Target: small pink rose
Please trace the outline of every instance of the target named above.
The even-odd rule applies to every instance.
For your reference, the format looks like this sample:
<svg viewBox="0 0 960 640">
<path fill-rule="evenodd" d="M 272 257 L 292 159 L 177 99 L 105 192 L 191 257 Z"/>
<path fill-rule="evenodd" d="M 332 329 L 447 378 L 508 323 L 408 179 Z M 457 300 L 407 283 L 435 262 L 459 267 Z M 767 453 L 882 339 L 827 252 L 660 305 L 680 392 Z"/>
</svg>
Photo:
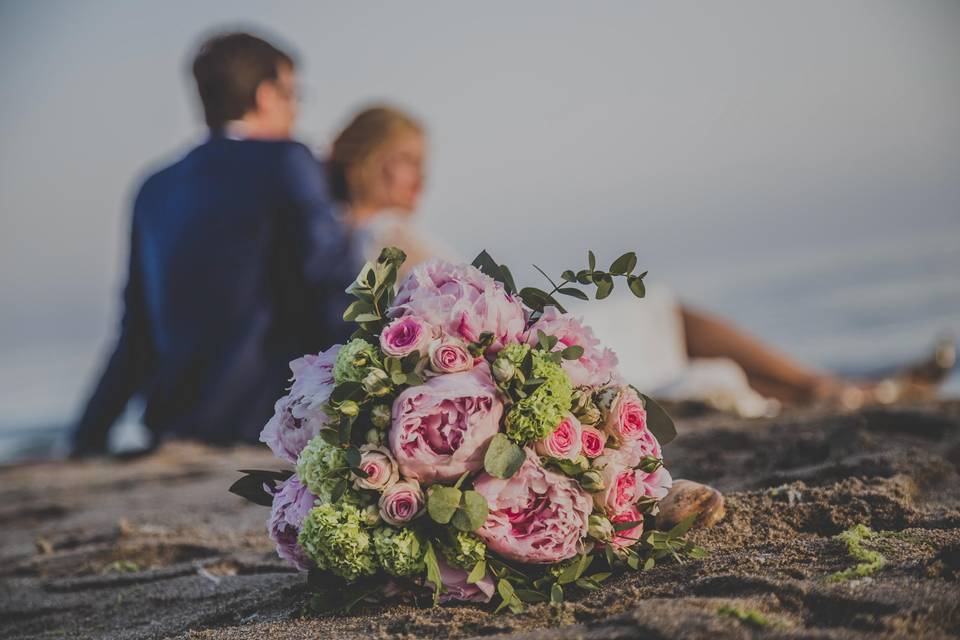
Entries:
<svg viewBox="0 0 960 640">
<path fill-rule="evenodd" d="M 603 453 L 605 444 L 607 438 L 606 434 L 595 428 L 590 426 L 582 426 L 581 431 L 582 451 L 587 458 L 595 458 L 599 456 Z"/>
<path fill-rule="evenodd" d="M 642 479 L 638 476 L 644 472 L 623 466 L 615 455 L 606 454 L 595 460 L 594 468 L 600 471 L 604 488 L 600 491 L 593 494 L 593 499 L 596 506 L 608 514 L 616 514 L 621 512 L 637 502 L 645 493 Z"/>
<path fill-rule="evenodd" d="M 639 469 L 636 471 L 638 483 L 642 489 L 643 496 L 659 500 L 663 499 L 667 494 L 673 483 L 672 477 L 665 467 L 660 466 L 657 470 L 652 473 L 646 473 Z"/>
<path fill-rule="evenodd" d="M 430 344 L 429 351 L 430 367 L 435 373 L 446 374 L 467 371 L 474 367 L 474 359 L 460 340 L 448 338 L 435 340 Z"/>
<path fill-rule="evenodd" d="M 395 320 L 386 326 L 381 333 L 380 340 L 381 349 L 387 356 L 403 357 L 415 351 L 419 351 L 421 355 L 425 355 L 432 337 L 431 327 L 414 315 L 408 315 Z"/>
<path fill-rule="evenodd" d="M 399 473 L 397 463 L 386 447 L 367 444 L 360 447 L 361 457 L 359 468 L 367 473 L 366 477 L 354 477 L 354 486 L 359 489 L 364 489 L 382 491 L 398 481 Z"/>
<path fill-rule="evenodd" d="M 560 421 L 556 428 L 549 436 L 535 443 L 535 449 L 538 454 L 552 458 L 574 460 L 579 456 L 583 445 L 581 432 L 582 426 L 577 418 L 569 414 Z"/>
<path fill-rule="evenodd" d="M 381 518 L 389 524 L 398 526 L 408 522 L 418 515 L 424 504 L 424 496 L 418 482 L 411 480 L 405 480 L 396 483 L 387 488 L 381 496 L 378 505 Z"/>
<path fill-rule="evenodd" d="M 626 523 L 637 523 L 633 527 L 615 532 L 611 542 L 611 546 L 616 549 L 620 549 L 634 545 L 638 542 L 643 531 L 643 516 L 634 504 L 617 514 L 613 515 L 610 519 L 611 523 L 615 525 Z"/>
<path fill-rule="evenodd" d="M 632 386 L 624 386 L 619 388 L 610 388 L 601 394 L 601 403 L 606 408 L 605 419 L 603 426 L 604 431 L 618 443 L 642 438 L 647 431 L 646 422 L 646 413 L 643 401 Z"/>
</svg>

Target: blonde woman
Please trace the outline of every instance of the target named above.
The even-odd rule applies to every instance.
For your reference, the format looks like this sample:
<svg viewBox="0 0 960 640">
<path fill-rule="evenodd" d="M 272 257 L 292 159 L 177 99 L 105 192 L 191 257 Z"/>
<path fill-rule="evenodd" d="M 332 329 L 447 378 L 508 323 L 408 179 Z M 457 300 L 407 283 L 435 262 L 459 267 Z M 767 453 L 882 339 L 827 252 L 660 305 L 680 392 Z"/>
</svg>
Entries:
<svg viewBox="0 0 960 640">
<path fill-rule="evenodd" d="M 612 300 L 600 305 L 575 308 L 618 354 L 623 376 L 667 399 L 694 399 L 745 416 L 758 416 L 776 411 L 780 404 L 797 404 L 827 400 L 852 407 L 870 399 L 897 399 L 907 384 L 931 390 L 953 363 L 952 345 L 943 345 L 932 361 L 881 384 L 855 384 L 810 368 L 777 351 L 715 315 L 679 303 L 666 288 L 650 287 L 645 301 L 611 312 Z M 332 143 L 327 163 L 331 192 L 355 227 L 365 255 L 373 260 L 383 246 L 398 246 L 408 254 L 407 269 L 431 257 L 463 260 L 438 239 L 416 226 L 414 218 L 424 186 L 427 149 L 426 129 L 413 117 L 391 106 L 377 106 L 358 112 Z M 883 385 L 899 385 L 882 398 Z"/>
</svg>

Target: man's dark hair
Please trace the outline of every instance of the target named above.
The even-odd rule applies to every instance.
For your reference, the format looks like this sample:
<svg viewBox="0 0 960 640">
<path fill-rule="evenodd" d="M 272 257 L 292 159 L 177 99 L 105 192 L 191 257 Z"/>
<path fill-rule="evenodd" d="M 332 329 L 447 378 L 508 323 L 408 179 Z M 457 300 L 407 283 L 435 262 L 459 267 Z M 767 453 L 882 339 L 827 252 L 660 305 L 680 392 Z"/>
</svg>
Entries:
<svg viewBox="0 0 960 640">
<path fill-rule="evenodd" d="M 256 107 L 256 91 L 261 82 L 277 79 L 280 65 L 294 66 L 293 57 L 266 41 L 247 33 L 227 33 L 212 37 L 202 44 L 193 62 L 192 70 L 204 109 L 205 121 L 209 128 L 215 130 L 221 129 L 228 121 L 239 119 Z"/>
</svg>

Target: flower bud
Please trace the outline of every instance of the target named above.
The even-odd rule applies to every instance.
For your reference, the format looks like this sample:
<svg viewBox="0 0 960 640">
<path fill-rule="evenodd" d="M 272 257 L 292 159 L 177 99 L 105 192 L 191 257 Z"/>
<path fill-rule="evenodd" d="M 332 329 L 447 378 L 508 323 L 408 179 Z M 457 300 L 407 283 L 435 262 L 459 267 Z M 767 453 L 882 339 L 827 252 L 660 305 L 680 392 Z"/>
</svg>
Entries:
<svg viewBox="0 0 960 640">
<path fill-rule="evenodd" d="M 377 505 L 372 504 L 365 507 L 362 511 L 362 519 L 367 526 L 373 527 L 380 523 L 381 517 Z"/>
<path fill-rule="evenodd" d="M 581 409 L 580 413 L 575 413 L 582 424 L 593 426 L 600 422 L 601 416 L 601 412 L 597 405 L 591 402 Z"/>
<path fill-rule="evenodd" d="M 341 402 L 338 408 L 339 412 L 343 415 L 352 417 L 358 415 L 359 411 L 359 405 L 355 401 L 351 400 L 346 400 Z"/>
<path fill-rule="evenodd" d="M 380 429 L 386 429 L 391 423 L 391 406 L 384 404 L 377 404 L 372 407 L 371 412 L 371 421 L 374 426 Z"/>
<path fill-rule="evenodd" d="M 588 536 L 600 541 L 608 541 L 612 539 L 614 532 L 614 528 L 609 519 L 602 515 L 594 514 L 589 516 L 588 525 Z"/>
<path fill-rule="evenodd" d="M 605 486 L 601 473 L 598 470 L 592 469 L 581 474 L 578 478 L 579 483 L 583 489 L 591 493 L 603 490 Z"/>
<path fill-rule="evenodd" d="M 579 389 L 575 389 L 571 397 L 571 412 L 575 415 L 581 412 L 587 405 L 591 403 L 591 393 L 587 390 Z"/>
<path fill-rule="evenodd" d="M 644 456 L 640 463 L 640 469 L 646 473 L 653 473 L 663 465 L 662 460 L 653 456 Z"/>
<path fill-rule="evenodd" d="M 508 358 L 499 357 L 492 364 L 491 369 L 493 376 L 498 383 L 505 383 L 512 379 L 516 373 L 516 367 Z"/>
<path fill-rule="evenodd" d="M 378 397 L 390 393 L 391 389 L 391 382 L 390 377 L 383 369 L 369 369 L 369 371 L 362 381 L 363 389 L 372 396 Z"/>
<path fill-rule="evenodd" d="M 367 431 L 365 435 L 365 442 L 372 445 L 378 445 L 382 444 L 381 433 L 378 429 L 372 428 Z"/>
</svg>

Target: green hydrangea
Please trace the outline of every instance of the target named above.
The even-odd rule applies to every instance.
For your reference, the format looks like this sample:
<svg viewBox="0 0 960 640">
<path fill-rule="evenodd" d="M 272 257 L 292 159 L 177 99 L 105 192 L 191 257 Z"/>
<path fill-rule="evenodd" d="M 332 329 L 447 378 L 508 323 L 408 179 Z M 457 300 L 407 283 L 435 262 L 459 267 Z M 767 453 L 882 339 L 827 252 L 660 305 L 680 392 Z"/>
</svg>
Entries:
<svg viewBox="0 0 960 640">
<path fill-rule="evenodd" d="M 486 552 L 486 547 L 482 540 L 473 533 L 465 532 L 457 532 L 449 537 L 449 541 L 441 542 L 439 546 L 442 554 L 447 563 L 453 566 L 469 571 L 481 560 L 485 558 Z"/>
<path fill-rule="evenodd" d="M 346 475 L 345 471 L 331 473 L 332 470 L 345 470 L 348 466 L 345 449 L 331 445 L 319 437 L 314 437 L 300 453 L 296 467 L 296 472 L 303 484 L 323 503 L 333 502 L 333 492 L 336 486 Z M 352 488 L 352 484 L 349 484 L 339 500 L 357 505 L 365 504 L 367 501 L 363 495 Z"/>
<path fill-rule="evenodd" d="M 514 404 L 508 412 L 505 422 L 507 435 L 516 442 L 525 443 L 541 439 L 551 434 L 563 417 L 570 411 L 573 390 L 570 380 L 560 365 L 548 359 L 542 350 L 533 350 L 531 376 L 545 380 L 533 393 Z M 513 344 L 503 349 L 500 355 L 506 357 L 518 367 L 530 350 L 529 345 Z"/>
<path fill-rule="evenodd" d="M 408 576 L 420 573 L 424 570 L 424 550 L 415 532 L 409 528 L 398 528 L 390 526 L 381 526 L 373 531 L 373 544 L 377 559 L 381 567 L 388 573 L 399 577 Z"/>
<path fill-rule="evenodd" d="M 322 504 L 311 509 L 304 521 L 298 539 L 298 543 L 322 570 L 328 570 L 348 581 L 352 581 L 363 575 L 374 575 L 377 569 L 371 536 L 363 526 L 363 514 L 356 506 L 346 503 Z"/>
<path fill-rule="evenodd" d="M 338 353 L 333 370 L 334 381 L 338 384 L 350 381 L 355 382 L 362 382 L 370 367 L 381 367 L 380 355 L 377 348 L 368 342 L 360 338 L 355 338 L 342 347 Z"/>
</svg>

